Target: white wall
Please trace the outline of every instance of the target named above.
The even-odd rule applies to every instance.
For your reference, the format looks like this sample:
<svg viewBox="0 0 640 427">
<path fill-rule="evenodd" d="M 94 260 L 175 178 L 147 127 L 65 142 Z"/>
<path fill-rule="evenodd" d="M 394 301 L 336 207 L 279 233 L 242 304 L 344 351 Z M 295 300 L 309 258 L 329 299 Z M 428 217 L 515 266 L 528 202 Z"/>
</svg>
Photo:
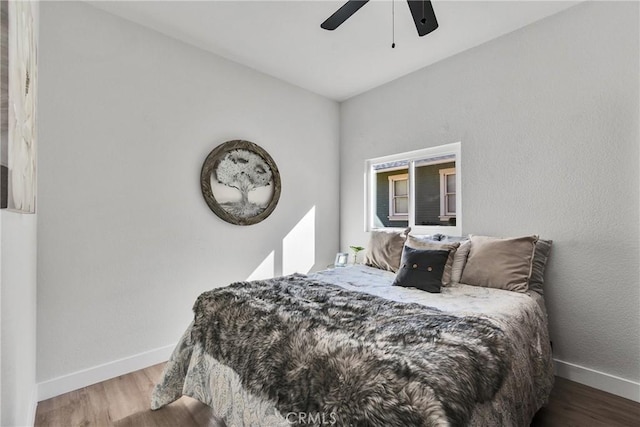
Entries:
<svg viewBox="0 0 640 427">
<path fill-rule="evenodd" d="M 320 268 L 332 263 L 338 247 L 338 220 L 339 104 L 223 59 L 78 2 L 41 3 L 39 188 L 38 213 L 38 382 L 42 382 L 174 344 L 191 321 L 193 300 L 203 291 L 249 277 L 265 259 L 274 261 L 266 269 L 280 274 L 284 258 L 291 266 L 298 249 L 312 259 L 302 259 L 302 268 Z M 200 169 L 207 154 L 217 145 L 231 139 L 249 139 L 266 149 L 278 164 L 282 181 L 282 195 L 276 210 L 261 224 L 245 227 L 225 223 L 212 213 L 204 202 L 199 185 Z M 285 245 L 284 239 L 294 229 L 293 235 L 313 237 L 316 245 L 308 249 Z"/>
<path fill-rule="evenodd" d="M 341 247 L 368 243 L 363 228 L 363 168 L 365 159 L 458 141 L 462 141 L 462 162 L 463 232 L 503 236 L 537 233 L 555 241 L 547 273 L 546 293 L 555 358 L 631 381 L 622 384 L 637 397 L 640 365 L 639 224 L 639 45 L 638 2 L 585 2 L 561 13 L 351 99 L 341 104 Z"/>
<path fill-rule="evenodd" d="M 30 424 L 34 413 L 36 378 L 36 230 L 37 216 L 20 214 L 3 210 L 0 213 L 1 234 L 0 245 L 2 249 L 0 258 L 1 270 L 0 274 L 1 292 L 1 335 L 2 339 L 1 356 L 1 372 L 2 382 L 0 402 L 2 417 L 0 421 L 1 426 L 21 426 Z"/>
</svg>

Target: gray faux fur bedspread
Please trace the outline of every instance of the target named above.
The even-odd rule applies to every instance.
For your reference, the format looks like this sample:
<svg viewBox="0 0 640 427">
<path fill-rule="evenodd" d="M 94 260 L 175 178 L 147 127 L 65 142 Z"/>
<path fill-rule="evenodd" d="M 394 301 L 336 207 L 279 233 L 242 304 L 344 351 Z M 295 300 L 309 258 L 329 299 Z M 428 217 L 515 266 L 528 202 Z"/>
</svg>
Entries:
<svg viewBox="0 0 640 427">
<path fill-rule="evenodd" d="M 159 407 L 178 397 L 174 383 L 186 375 L 186 365 L 176 369 L 176 359 L 191 357 L 192 346 L 197 346 L 206 355 L 235 372 L 244 392 L 262 402 L 270 402 L 288 422 L 308 425 L 308 419 L 290 418 L 287 414 L 312 414 L 319 425 L 323 423 L 344 426 L 412 426 L 467 425 L 477 404 L 491 400 L 502 385 L 510 368 L 511 354 L 503 332 L 496 324 L 480 316 L 450 314 L 418 304 L 396 302 L 372 295 L 348 290 L 299 275 L 293 275 L 269 280 L 238 283 L 203 293 L 194 304 L 195 318 L 182 347 L 177 348 L 165 372 L 165 377 L 155 390 L 153 408 Z"/>
</svg>

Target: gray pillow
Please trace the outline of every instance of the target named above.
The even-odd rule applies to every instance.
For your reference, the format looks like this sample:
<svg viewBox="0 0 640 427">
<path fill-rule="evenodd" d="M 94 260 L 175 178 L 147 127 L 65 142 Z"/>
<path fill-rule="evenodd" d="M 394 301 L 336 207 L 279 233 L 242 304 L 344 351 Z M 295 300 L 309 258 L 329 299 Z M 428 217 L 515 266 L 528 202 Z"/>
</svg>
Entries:
<svg viewBox="0 0 640 427">
<path fill-rule="evenodd" d="M 364 264 L 369 266 L 391 271 L 395 272 L 399 269 L 403 249 L 406 238 L 411 229 L 409 228 L 400 231 L 378 230 L 372 230 L 370 234 L 370 241 L 365 255 Z"/>
<path fill-rule="evenodd" d="M 401 265 L 392 286 L 412 287 L 432 293 L 440 293 L 443 273 L 450 252 L 443 250 L 425 250 L 415 249 L 405 245 L 403 251 Z"/>
<path fill-rule="evenodd" d="M 417 236 L 409 235 L 404 245 L 414 249 L 429 250 L 443 250 L 449 252 L 448 258 L 444 268 L 444 273 L 442 276 L 442 285 L 447 287 L 451 282 L 452 267 L 456 251 L 461 244 L 458 242 L 451 242 L 435 241 L 429 238 L 429 236 Z"/>
<path fill-rule="evenodd" d="M 538 236 L 528 236 L 506 239 L 484 236 L 476 236 L 472 235 L 470 252 L 462 274 L 461 282 L 465 284 L 486 287 L 495 288 L 519 292 L 526 292 L 532 272 L 533 257 Z"/>
<path fill-rule="evenodd" d="M 471 240 L 467 240 L 462 243 L 456 251 L 454 255 L 451 272 L 451 283 L 458 283 L 461 281 L 462 273 L 466 264 L 468 256 L 471 246 Z"/>
<path fill-rule="evenodd" d="M 533 259 L 532 272 L 529 283 L 529 289 L 543 295 L 544 272 L 548 259 L 553 241 L 551 240 L 538 239 L 536 243 L 534 256 Z"/>
</svg>

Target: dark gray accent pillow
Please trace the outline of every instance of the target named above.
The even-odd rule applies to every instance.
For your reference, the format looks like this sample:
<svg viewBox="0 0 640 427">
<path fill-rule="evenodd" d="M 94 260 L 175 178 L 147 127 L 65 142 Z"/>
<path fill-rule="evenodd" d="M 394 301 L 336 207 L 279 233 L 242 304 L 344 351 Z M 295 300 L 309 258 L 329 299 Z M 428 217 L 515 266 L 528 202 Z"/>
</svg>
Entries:
<svg viewBox="0 0 640 427">
<path fill-rule="evenodd" d="M 460 244 L 459 242 L 454 242 L 436 241 L 420 236 L 408 235 L 405 245 L 415 249 L 428 250 L 444 250 L 449 251 L 449 258 L 445 266 L 444 273 L 442 279 L 442 286 L 448 286 L 451 282 L 451 275 L 453 262 L 456 251 Z"/>
<path fill-rule="evenodd" d="M 544 272 L 551 248 L 552 240 L 539 239 L 536 243 L 534 255 L 533 259 L 532 272 L 529 283 L 529 289 L 543 295 Z"/>
<path fill-rule="evenodd" d="M 392 286 L 412 287 L 432 293 L 439 293 L 442 285 L 442 278 L 449 255 L 449 250 L 426 250 L 416 249 L 406 246 L 403 250 L 401 264 Z"/>
</svg>

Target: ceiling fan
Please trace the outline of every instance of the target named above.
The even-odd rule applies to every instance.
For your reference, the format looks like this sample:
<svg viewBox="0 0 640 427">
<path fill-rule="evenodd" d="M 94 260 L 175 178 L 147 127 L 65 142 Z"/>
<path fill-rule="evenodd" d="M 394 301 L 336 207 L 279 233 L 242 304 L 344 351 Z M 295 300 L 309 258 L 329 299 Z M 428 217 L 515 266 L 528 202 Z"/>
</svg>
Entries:
<svg viewBox="0 0 640 427">
<path fill-rule="evenodd" d="M 407 0 L 418 33 L 421 37 L 433 31 L 439 27 L 430 0 Z M 328 30 L 334 30 L 350 17 L 370 0 L 349 0 L 321 24 L 321 28 Z"/>
</svg>

